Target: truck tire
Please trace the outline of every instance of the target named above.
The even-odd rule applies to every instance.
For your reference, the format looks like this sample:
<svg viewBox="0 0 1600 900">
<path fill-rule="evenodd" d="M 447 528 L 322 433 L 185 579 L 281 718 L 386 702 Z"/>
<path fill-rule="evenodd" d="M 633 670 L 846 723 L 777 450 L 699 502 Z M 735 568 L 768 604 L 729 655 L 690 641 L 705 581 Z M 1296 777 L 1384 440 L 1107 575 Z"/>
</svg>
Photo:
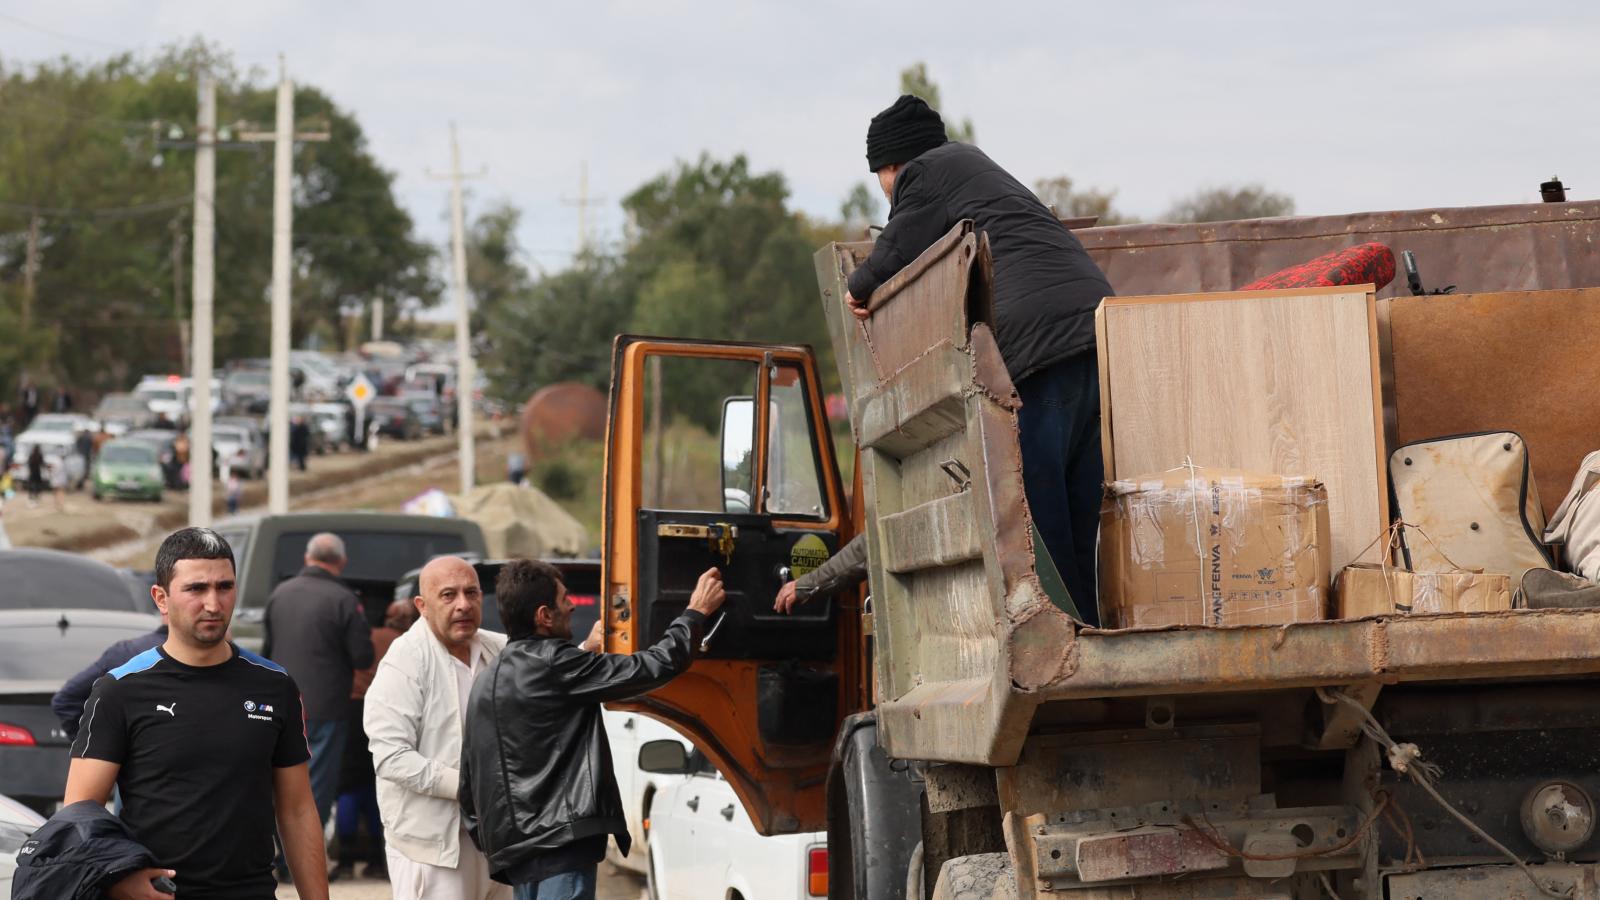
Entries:
<svg viewBox="0 0 1600 900">
<path fill-rule="evenodd" d="M 1007 853 L 985 853 L 954 858 L 946 862 L 940 872 L 933 894 L 933 900 L 999 900 L 1003 898 L 1015 898 L 1011 861 Z"/>
</svg>

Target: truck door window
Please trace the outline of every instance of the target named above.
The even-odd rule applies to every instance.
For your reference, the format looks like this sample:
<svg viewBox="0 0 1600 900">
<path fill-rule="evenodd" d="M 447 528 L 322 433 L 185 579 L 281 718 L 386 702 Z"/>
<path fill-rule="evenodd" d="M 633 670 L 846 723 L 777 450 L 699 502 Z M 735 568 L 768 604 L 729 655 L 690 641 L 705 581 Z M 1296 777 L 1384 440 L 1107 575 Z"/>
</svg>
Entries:
<svg viewBox="0 0 1600 900">
<path fill-rule="evenodd" d="M 826 519 L 829 514 L 824 500 L 821 466 L 811 414 L 811 406 L 801 368 L 780 364 L 773 368 L 770 389 L 765 511 L 771 514 L 804 518 Z"/>
<path fill-rule="evenodd" d="M 742 497 L 746 504 L 754 490 L 752 466 L 747 462 L 726 467 L 718 438 L 723 425 L 725 399 L 734 396 L 754 397 L 759 364 L 751 361 L 695 356 L 648 356 L 646 360 L 641 470 L 641 498 L 643 509 L 724 513 L 728 497 Z"/>
</svg>

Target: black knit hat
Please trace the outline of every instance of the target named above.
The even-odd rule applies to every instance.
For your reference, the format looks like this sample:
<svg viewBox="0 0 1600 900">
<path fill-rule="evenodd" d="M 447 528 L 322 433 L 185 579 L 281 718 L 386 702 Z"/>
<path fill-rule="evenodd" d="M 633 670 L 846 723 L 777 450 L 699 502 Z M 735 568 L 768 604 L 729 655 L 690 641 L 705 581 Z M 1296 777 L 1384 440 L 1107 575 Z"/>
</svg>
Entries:
<svg viewBox="0 0 1600 900">
<path fill-rule="evenodd" d="M 891 106 L 874 117 L 869 124 L 866 141 L 866 154 L 870 171 L 876 171 L 889 165 L 906 163 L 927 151 L 947 142 L 946 130 L 940 115 L 921 99 L 909 94 L 902 96 Z"/>
</svg>

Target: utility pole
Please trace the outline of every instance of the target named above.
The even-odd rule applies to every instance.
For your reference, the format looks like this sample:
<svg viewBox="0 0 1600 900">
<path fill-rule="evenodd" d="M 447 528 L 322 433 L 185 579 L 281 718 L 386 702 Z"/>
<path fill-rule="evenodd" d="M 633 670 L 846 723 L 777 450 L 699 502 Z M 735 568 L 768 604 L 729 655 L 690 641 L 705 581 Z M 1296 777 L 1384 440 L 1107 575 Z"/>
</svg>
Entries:
<svg viewBox="0 0 1600 900">
<path fill-rule="evenodd" d="M 274 188 L 271 311 L 268 510 L 270 514 L 279 515 L 288 512 L 289 442 L 288 398 L 290 389 L 289 366 L 290 336 L 290 261 L 293 211 L 291 194 L 294 108 L 293 85 L 287 76 L 283 60 L 280 55 L 280 80 L 278 88 L 274 153 Z"/>
<path fill-rule="evenodd" d="M 271 315 L 271 342 L 269 424 L 268 510 L 272 515 L 288 512 L 289 490 L 289 403 L 290 306 L 292 234 L 292 158 L 295 141 L 328 140 L 328 133 L 295 133 L 294 128 L 294 89 L 280 54 L 280 80 L 278 88 L 275 131 L 270 133 L 244 133 L 241 141 L 274 141 L 274 186 Z"/>
<path fill-rule="evenodd" d="M 578 212 L 578 253 L 581 257 L 589 248 L 588 207 L 604 205 L 605 197 L 589 197 L 587 161 L 581 162 L 580 175 L 579 194 L 576 199 L 562 198 L 564 204 L 577 207 Z"/>
<path fill-rule="evenodd" d="M 196 136 L 196 169 L 193 213 L 192 298 L 192 394 L 194 406 L 190 432 L 189 522 L 191 526 L 210 526 L 212 519 L 212 438 L 211 385 L 213 365 L 213 328 L 216 92 L 215 81 L 208 72 L 199 75 L 198 132 Z"/>
<path fill-rule="evenodd" d="M 31 326 L 32 312 L 35 300 L 37 271 L 39 266 L 40 217 L 35 212 L 30 214 L 29 227 L 25 252 L 23 273 L 24 279 L 20 324 L 22 333 L 26 334 Z"/>
<path fill-rule="evenodd" d="M 190 333 L 190 321 L 183 316 L 182 280 L 183 276 L 182 258 L 185 240 L 181 230 L 181 222 L 179 217 L 175 217 L 171 224 L 172 236 L 171 263 L 173 270 L 173 290 L 174 312 L 178 325 L 181 360 L 180 371 L 191 372 Z"/>
<path fill-rule="evenodd" d="M 384 312 L 384 301 L 380 296 L 371 301 L 371 340 L 375 342 L 383 340 Z"/>
<path fill-rule="evenodd" d="M 451 183 L 453 297 L 456 317 L 455 339 L 457 358 L 456 390 L 458 447 L 460 471 L 460 493 L 465 496 L 475 487 L 475 441 L 472 404 L 475 374 L 475 362 L 472 356 L 466 279 L 465 224 L 461 187 L 462 178 L 482 176 L 463 176 L 455 126 L 451 123 L 451 174 L 447 176 Z"/>
</svg>

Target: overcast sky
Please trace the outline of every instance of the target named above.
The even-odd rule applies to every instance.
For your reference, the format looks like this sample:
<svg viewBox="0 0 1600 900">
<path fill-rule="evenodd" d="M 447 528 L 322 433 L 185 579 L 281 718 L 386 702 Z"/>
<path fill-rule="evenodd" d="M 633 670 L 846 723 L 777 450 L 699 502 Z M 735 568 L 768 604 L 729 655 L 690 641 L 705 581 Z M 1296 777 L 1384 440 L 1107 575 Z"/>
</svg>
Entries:
<svg viewBox="0 0 1600 900">
<path fill-rule="evenodd" d="M 1082 185 L 1116 190 L 1120 209 L 1153 217 L 1196 187 L 1256 182 L 1292 195 L 1301 214 L 1535 201 L 1539 181 L 1558 173 L 1579 197 L 1600 197 L 1600 2 L 1097 2 L 644 2 L 512 3 L 337 0 L 235 3 L 212 0 L 0 0 L 0 58 L 9 67 L 62 55 L 97 59 L 120 48 L 149 51 L 199 34 L 274 74 L 278 52 L 286 54 L 292 77 L 321 88 L 357 117 L 426 238 L 444 240 L 446 188 L 425 175 L 449 167 L 448 122 L 457 122 L 466 168 L 488 170 L 472 187 L 472 207 L 505 197 L 524 209 L 523 245 L 546 270 L 565 266 L 577 242 L 579 172 L 587 161 L 597 239 L 620 237 L 619 198 L 679 160 L 746 153 L 757 171 L 781 170 L 800 209 L 832 217 L 852 184 L 865 179 L 864 128 L 871 115 L 895 100 L 900 68 L 922 60 L 942 89 L 945 115 L 972 118 L 981 147 L 1025 182 L 1065 173 Z"/>
</svg>

